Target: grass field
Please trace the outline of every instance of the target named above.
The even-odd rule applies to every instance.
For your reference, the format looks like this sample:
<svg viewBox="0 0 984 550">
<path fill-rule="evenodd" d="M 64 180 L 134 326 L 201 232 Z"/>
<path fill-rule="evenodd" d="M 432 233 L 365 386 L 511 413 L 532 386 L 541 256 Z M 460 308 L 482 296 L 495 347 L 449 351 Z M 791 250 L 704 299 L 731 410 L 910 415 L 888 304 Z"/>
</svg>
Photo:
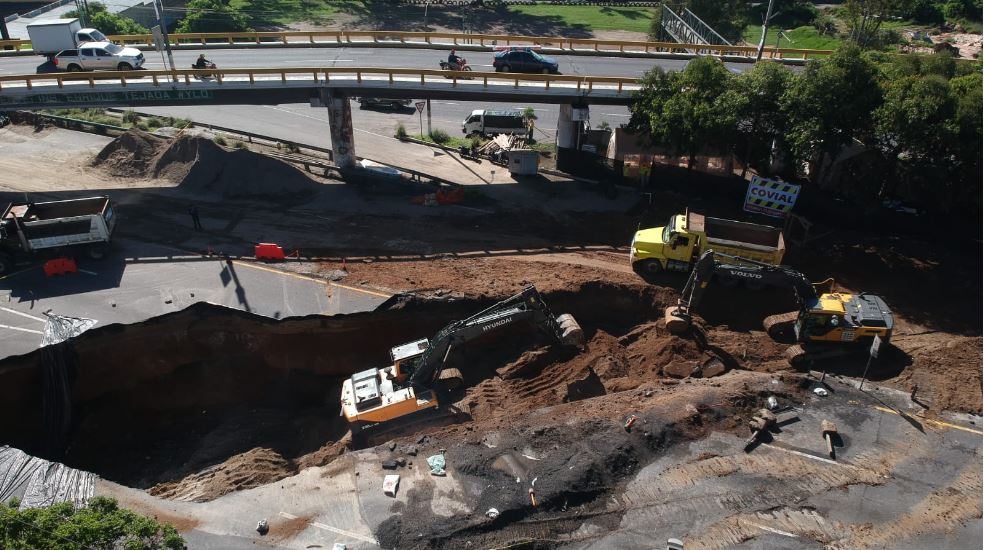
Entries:
<svg viewBox="0 0 984 550">
<path fill-rule="evenodd" d="M 804 26 L 789 30 L 783 30 L 784 36 L 779 39 L 779 48 L 827 49 L 834 49 L 842 43 L 840 39 L 828 36 L 820 36 L 815 28 L 811 26 Z M 761 26 L 750 26 L 746 28 L 743 38 L 746 42 L 753 45 L 758 45 L 761 33 Z M 776 47 L 776 40 L 780 29 L 770 28 L 766 42 L 767 47 Z"/>
<path fill-rule="evenodd" d="M 510 11 L 516 13 L 535 17 L 554 18 L 565 25 L 590 31 L 599 30 L 620 30 L 645 33 L 649 31 L 650 23 L 654 14 L 653 9 L 643 8 L 617 8 L 601 6 L 584 6 L 550 5 L 534 5 L 510 6 Z"/>
<path fill-rule="evenodd" d="M 322 24 L 331 20 L 332 16 L 347 9 L 360 8 L 364 3 L 357 0 L 337 0 L 328 2 L 305 0 L 265 0 L 261 3 L 257 3 L 251 0 L 229 0 L 229 7 L 252 16 L 256 25 L 267 26 L 285 25 L 301 21 Z"/>
</svg>

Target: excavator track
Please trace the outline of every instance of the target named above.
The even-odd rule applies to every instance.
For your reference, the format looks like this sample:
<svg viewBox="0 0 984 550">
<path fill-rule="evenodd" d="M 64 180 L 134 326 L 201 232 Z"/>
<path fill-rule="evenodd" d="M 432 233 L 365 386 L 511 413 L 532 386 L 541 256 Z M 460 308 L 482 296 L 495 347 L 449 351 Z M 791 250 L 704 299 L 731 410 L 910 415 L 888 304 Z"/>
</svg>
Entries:
<svg viewBox="0 0 984 550">
<path fill-rule="evenodd" d="M 763 322 L 764 329 L 771 339 L 781 342 L 791 342 L 795 341 L 795 334 L 793 330 L 793 326 L 798 316 L 798 312 L 789 312 L 789 313 L 773 315 L 765 318 Z"/>
</svg>

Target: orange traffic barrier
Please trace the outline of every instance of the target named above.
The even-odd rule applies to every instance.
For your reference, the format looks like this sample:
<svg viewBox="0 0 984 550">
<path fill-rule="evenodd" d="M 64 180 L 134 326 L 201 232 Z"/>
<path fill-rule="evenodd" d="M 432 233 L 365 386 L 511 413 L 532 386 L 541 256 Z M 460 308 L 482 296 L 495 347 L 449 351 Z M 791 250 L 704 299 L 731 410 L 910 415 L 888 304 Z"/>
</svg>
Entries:
<svg viewBox="0 0 984 550">
<path fill-rule="evenodd" d="M 284 260 L 285 256 L 283 248 L 276 244 L 270 243 L 261 243 L 256 245 L 255 246 L 254 253 L 256 260 Z"/>
<path fill-rule="evenodd" d="M 47 277 L 51 277 L 57 275 L 61 275 L 69 273 L 74 273 L 78 271 L 77 265 L 74 259 L 62 257 L 64 258 L 56 258 L 45 262 L 43 269 Z"/>
</svg>

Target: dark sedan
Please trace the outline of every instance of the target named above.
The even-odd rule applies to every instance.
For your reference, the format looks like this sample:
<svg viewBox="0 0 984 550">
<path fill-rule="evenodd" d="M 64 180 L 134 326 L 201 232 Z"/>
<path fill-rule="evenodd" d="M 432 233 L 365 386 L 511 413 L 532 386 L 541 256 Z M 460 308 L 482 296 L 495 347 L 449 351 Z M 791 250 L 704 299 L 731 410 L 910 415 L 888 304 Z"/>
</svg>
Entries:
<svg viewBox="0 0 984 550">
<path fill-rule="evenodd" d="M 541 55 L 534 51 L 530 50 L 511 50 L 499 52 L 494 55 L 493 66 L 495 70 L 501 72 L 558 74 L 558 62 L 554 59 Z"/>
</svg>

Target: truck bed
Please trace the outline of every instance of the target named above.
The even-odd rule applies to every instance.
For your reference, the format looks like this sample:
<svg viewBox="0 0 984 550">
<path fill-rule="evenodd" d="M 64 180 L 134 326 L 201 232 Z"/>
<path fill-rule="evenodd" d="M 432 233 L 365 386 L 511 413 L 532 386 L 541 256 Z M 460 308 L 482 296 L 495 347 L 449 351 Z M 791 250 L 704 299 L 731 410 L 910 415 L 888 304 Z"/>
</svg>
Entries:
<svg viewBox="0 0 984 550">
<path fill-rule="evenodd" d="M 737 248 L 746 247 L 756 250 L 769 251 L 784 250 L 784 244 L 781 230 L 768 226 L 710 217 L 695 213 L 689 213 L 687 222 L 690 229 L 697 232 L 703 231 L 709 243 L 718 243 Z"/>
<path fill-rule="evenodd" d="M 4 218 L 11 218 L 15 216 L 25 223 L 36 221 L 48 220 L 88 215 L 102 215 L 109 204 L 109 197 L 92 197 L 88 198 L 36 203 L 12 203 L 4 213 Z"/>
</svg>

